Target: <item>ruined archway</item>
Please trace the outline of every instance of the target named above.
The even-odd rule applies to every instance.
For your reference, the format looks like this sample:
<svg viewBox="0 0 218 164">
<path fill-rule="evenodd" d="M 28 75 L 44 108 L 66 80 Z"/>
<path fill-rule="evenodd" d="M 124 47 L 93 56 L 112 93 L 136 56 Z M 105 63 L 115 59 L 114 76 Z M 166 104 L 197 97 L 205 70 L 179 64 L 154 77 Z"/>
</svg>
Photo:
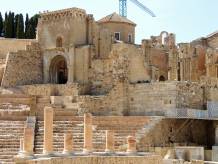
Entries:
<svg viewBox="0 0 218 164">
<path fill-rule="evenodd" d="M 167 38 L 169 34 L 167 33 L 169 32 L 163 31 L 160 33 L 161 42 L 164 46 L 166 42 L 165 38 L 166 39 Z"/>
<path fill-rule="evenodd" d="M 59 55 L 55 57 L 54 57 L 51 62 L 49 70 L 50 80 L 51 83 L 58 84 L 66 84 L 68 80 L 68 71 L 66 59 L 63 56 Z"/>
</svg>

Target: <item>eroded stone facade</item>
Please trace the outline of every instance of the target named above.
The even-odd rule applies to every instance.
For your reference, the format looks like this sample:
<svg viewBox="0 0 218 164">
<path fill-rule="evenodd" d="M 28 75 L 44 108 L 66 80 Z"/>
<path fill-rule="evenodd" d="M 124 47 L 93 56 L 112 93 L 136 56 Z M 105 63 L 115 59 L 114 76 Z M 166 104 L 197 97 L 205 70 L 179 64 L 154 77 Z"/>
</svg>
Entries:
<svg viewBox="0 0 218 164">
<path fill-rule="evenodd" d="M 36 123 L 34 147 L 35 151 L 48 155 L 60 150 L 59 146 L 63 143 L 65 133 L 65 146 L 60 149 L 66 154 L 73 153 L 75 149 L 79 150 L 84 149 L 84 154 L 89 154 L 95 151 L 106 150 L 111 153 L 116 150 L 136 152 L 135 147 L 141 151 L 149 151 L 153 147 L 166 147 L 166 150 L 161 150 L 160 154 L 164 157 L 168 148 L 178 145 L 185 146 L 203 146 L 210 149 L 206 159 L 212 159 L 211 154 L 217 156 L 217 148 L 215 144 L 217 121 L 218 94 L 217 89 L 218 82 L 217 49 L 218 45 L 217 32 L 189 43 L 182 43 L 176 44 L 176 35 L 165 31 L 161 32 L 159 36 L 153 36 L 149 39 L 143 39 L 140 44 L 135 44 L 135 23 L 114 13 L 96 21 L 93 15 L 87 14 L 85 10 L 76 8 L 55 11 L 42 13 L 40 16 L 37 31 L 37 39 L 31 40 L 0 39 L 0 79 L 1 83 L 0 96 L 0 117 L 4 120 L 23 120 L 27 116 L 35 116 L 37 119 Z M 79 129 L 84 137 L 77 140 L 65 129 L 70 127 Z M 159 159 L 151 156 L 151 160 L 146 158 L 132 159 L 133 163 L 141 159 L 151 163 L 160 163 Z M 92 140 L 102 141 L 105 136 L 107 130 L 107 147 L 103 144 L 92 144 Z M 100 160 L 100 162 L 107 160 L 115 161 L 118 159 L 110 158 L 94 159 L 94 157 L 84 161 Z M 81 129 L 80 122 L 85 113 L 85 128 Z M 58 138 L 53 139 L 53 133 L 52 129 L 53 125 Z M 128 146 L 125 142 L 128 135 L 132 136 Z M 42 131 L 46 131 L 44 138 L 47 142 L 42 142 Z M 25 148 L 31 153 L 32 146 Z M 46 106 L 48 113 L 42 111 Z M 82 163 L 80 157 L 75 159 Z M 57 147 L 53 148 L 53 140 Z M 144 116 L 149 116 L 149 122 Z M 125 164 L 128 159 L 122 159 Z M 75 121 L 80 123 L 71 123 Z M 175 163 L 179 161 L 170 161 Z"/>
</svg>

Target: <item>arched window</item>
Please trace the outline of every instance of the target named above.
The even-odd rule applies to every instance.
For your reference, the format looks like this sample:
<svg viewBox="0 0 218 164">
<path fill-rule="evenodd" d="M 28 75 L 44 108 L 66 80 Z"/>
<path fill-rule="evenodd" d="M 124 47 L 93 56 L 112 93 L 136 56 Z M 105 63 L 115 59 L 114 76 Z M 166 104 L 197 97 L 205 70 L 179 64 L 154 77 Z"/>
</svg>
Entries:
<svg viewBox="0 0 218 164">
<path fill-rule="evenodd" d="M 62 47 L 63 45 L 63 41 L 62 37 L 57 37 L 56 42 L 56 47 Z"/>
</svg>

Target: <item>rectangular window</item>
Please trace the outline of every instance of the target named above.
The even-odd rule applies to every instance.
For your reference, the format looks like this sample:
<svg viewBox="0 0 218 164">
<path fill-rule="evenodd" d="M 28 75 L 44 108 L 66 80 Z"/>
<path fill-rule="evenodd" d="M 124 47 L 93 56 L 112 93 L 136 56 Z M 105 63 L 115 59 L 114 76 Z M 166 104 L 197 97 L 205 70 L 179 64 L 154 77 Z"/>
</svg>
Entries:
<svg viewBox="0 0 218 164">
<path fill-rule="evenodd" d="M 129 34 L 128 37 L 128 42 L 131 43 L 132 43 L 132 34 Z"/>
<path fill-rule="evenodd" d="M 115 31 L 114 36 L 116 40 L 120 40 L 120 32 L 116 32 Z"/>
</svg>

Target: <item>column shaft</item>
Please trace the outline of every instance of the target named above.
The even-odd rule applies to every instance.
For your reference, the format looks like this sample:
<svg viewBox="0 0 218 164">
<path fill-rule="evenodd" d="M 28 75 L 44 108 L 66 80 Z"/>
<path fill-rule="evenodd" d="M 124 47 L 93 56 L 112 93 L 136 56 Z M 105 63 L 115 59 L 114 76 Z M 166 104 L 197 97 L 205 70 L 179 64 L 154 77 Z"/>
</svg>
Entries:
<svg viewBox="0 0 218 164">
<path fill-rule="evenodd" d="M 53 108 L 49 107 L 45 107 L 44 110 L 44 141 L 43 154 L 47 154 L 48 155 L 52 153 L 53 151 Z"/>
</svg>

